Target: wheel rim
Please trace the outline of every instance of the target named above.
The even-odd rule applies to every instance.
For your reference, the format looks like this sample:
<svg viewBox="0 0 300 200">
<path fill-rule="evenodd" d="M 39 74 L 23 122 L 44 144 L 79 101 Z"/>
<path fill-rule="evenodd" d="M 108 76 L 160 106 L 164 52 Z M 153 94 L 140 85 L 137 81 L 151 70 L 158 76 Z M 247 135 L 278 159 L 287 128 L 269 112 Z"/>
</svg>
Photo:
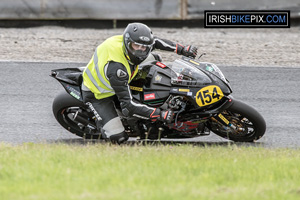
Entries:
<svg viewBox="0 0 300 200">
<path fill-rule="evenodd" d="M 231 127 L 223 125 L 219 121 L 215 120 L 214 119 L 211 123 L 211 130 L 218 133 L 223 135 L 224 137 L 228 139 L 239 138 L 250 138 L 254 136 L 255 134 L 255 128 L 253 122 L 249 119 L 241 114 L 233 112 L 227 111 L 223 111 L 222 114 L 232 125 Z"/>
<path fill-rule="evenodd" d="M 99 133 L 96 134 L 96 133 L 91 134 L 89 131 L 90 129 L 82 124 L 74 120 L 74 115 L 82 108 L 78 107 L 69 107 L 62 109 L 61 114 L 62 119 L 67 127 L 66 127 L 69 131 L 74 132 L 75 132 L 75 134 L 79 136 L 84 137 L 88 136 L 88 137 L 92 136 L 95 138 L 100 137 Z"/>
</svg>

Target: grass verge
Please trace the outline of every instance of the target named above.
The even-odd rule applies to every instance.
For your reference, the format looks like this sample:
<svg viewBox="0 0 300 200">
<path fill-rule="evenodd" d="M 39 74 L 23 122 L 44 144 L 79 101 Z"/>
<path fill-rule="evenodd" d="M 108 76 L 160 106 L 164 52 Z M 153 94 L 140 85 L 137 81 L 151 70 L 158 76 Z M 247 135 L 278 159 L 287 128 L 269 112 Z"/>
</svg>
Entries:
<svg viewBox="0 0 300 200">
<path fill-rule="evenodd" d="M 60 144 L 26 144 L 15 146 L 0 144 L 0 200 L 12 199 L 16 200 L 39 199 L 49 199 L 53 200 L 60 199 L 172 199 L 257 199 L 300 199 L 300 149 L 268 149 L 257 147 L 222 146 L 206 147 L 198 147 L 187 145 L 125 146 L 115 146 L 104 144 L 74 145 Z"/>
</svg>

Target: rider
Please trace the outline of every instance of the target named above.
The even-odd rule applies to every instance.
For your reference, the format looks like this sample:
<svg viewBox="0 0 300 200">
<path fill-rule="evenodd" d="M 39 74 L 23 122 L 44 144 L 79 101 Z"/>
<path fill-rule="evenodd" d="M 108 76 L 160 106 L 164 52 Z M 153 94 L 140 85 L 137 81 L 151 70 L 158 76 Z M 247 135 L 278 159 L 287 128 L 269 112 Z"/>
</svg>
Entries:
<svg viewBox="0 0 300 200">
<path fill-rule="evenodd" d="M 95 53 L 83 72 L 83 82 L 82 86 L 84 102 L 88 105 L 95 115 L 97 128 L 104 130 L 104 137 L 109 138 L 112 143 L 121 143 L 128 140 L 128 136 L 116 111 L 113 99 L 115 94 L 120 102 L 122 113 L 126 116 L 133 116 L 145 119 L 150 119 L 153 121 L 160 120 L 169 124 L 174 116 L 172 110 L 162 110 L 158 108 L 152 108 L 142 104 L 133 101 L 129 85 L 130 81 L 134 78 L 138 71 L 138 65 L 145 60 L 149 55 L 160 61 L 160 56 L 150 53 L 155 49 L 172 51 L 180 55 L 195 57 L 197 54 L 197 48 L 191 45 L 185 46 L 171 42 L 171 41 L 154 37 L 150 28 L 144 24 L 140 23 L 130 23 L 126 28 L 123 34 L 111 37 L 106 40 L 96 48 Z"/>
</svg>

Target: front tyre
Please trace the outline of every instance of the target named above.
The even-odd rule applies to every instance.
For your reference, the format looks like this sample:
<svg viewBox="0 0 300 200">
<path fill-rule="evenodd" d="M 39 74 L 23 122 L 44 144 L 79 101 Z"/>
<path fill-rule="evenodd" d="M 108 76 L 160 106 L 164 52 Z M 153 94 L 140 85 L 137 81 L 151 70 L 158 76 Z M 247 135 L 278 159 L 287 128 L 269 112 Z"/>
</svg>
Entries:
<svg viewBox="0 0 300 200">
<path fill-rule="evenodd" d="M 240 101 L 234 100 L 233 104 L 228 108 L 221 114 L 230 122 L 231 126 L 226 126 L 220 123 L 220 122 L 213 118 L 208 122 L 208 126 L 212 132 L 224 138 L 232 140 L 236 142 L 253 142 L 261 138 L 265 134 L 266 128 L 266 123 L 263 117 L 252 107 Z"/>
</svg>

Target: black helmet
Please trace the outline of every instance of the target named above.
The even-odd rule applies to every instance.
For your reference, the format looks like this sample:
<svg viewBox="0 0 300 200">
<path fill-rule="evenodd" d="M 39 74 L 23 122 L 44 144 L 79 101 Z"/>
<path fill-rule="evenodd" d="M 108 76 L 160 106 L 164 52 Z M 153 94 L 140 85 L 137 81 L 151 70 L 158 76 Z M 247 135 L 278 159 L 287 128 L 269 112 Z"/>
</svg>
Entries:
<svg viewBox="0 0 300 200">
<path fill-rule="evenodd" d="M 130 23 L 126 28 L 123 34 L 123 49 L 126 56 L 129 61 L 134 64 L 137 65 L 139 64 L 147 58 L 153 47 L 154 41 L 151 29 L 147 26 L 145 24 L 139 23 Z"/>
</svg>

